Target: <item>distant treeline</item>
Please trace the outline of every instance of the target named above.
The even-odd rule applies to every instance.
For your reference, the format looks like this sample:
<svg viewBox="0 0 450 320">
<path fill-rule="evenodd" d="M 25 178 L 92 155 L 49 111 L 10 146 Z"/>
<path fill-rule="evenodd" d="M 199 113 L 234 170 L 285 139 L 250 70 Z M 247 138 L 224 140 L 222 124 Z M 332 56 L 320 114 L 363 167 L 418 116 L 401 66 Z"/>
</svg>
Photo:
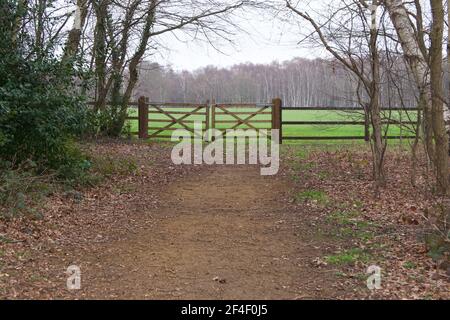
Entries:
<svg viewBox="0 0 450 320">
<path fill-rule="evenodd" d="M 342 107 L 359 107 L 362 103 L 366 103 L 362 88 L 360 88 L 360 99 L 358 99 L 358 81 L 347 72 L 337 63 L 331 60 L 296 58 L 282 63 L 274 62 L 270 64 L 240 64 L 227 68 L 220 68 L 209 66 L 192 72 L 186 71 L 177 72 L 171 68 L 148 62 L 142 63 L 140 69 L 140 79 L 135 91 L 135 98 L 142 95 L 150 97 L 151 101 L 190 102 L 202 102 L 207 100 L 228 103 L 266 103 L 277 97 L 282 98 L 285 106 L 292 107 L 315 107 L 319 106 Z M 400 65 L 397 86 L 386 80 L 383 87 L 382 100 L 386 107 L 395 106 L 416 107 L 416 101 L 415 90 L 407 79 L 407 72 L 403 72 Z M 402 100 L 397 95 L 401 87 Z"/>
</svg>

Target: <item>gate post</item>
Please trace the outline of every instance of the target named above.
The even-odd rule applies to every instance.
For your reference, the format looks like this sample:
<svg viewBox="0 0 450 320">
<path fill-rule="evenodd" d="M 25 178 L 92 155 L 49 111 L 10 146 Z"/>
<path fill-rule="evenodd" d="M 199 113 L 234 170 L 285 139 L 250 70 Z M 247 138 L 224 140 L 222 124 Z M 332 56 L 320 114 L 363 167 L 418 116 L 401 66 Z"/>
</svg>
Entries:
<svg viewBox="0 0 450 320">
<path fill-rule="evenodd" d="M 141 96 L 138 101 L 138 115 L 139 139 L 146 139 L 148 138 L 149 116 L 149 109 L 148 100 L 145 96 Z"/>
<path fill-rule="evenodd" d="M 272 109 L 272 129 L 279 130 L 279 144 L 282 144 L 283 140 L 282 129 L 282 100 L 279 98 L 275 98 L 277 99 L 273 99 L 272 104 L 273 104 Z"/>
<path fill-rule="evenodd" d="M 214 130 L 216 129 L 216 100 L 214 99 L 212 100 L 211 109 L 211 123 L 210 128 Z M 215 140 L 215 135 L 211 137 L 210 137 L 211 142 L 214 142 Z"/>
<path fill-rule="evenodd" d="M 209 129 L 210 131 L 210 119 L 211 105 L 209 100 L 207 100 L 206 103 L 206 110 L 205 127 L 205 133 L 206 131 L 205 138 L 205 142 L 210 142 Z"/>
</svg>

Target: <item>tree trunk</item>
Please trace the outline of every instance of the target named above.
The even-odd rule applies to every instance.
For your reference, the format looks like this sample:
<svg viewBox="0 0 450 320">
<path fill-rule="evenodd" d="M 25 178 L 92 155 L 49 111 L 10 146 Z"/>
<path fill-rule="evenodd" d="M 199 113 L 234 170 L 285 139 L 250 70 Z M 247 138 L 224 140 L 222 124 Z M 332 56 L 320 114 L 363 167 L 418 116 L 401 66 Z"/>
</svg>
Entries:
<svg viewBox="0 0 450 320">
<path fill-rule="evenodd" d="M 130 61 L 129 66 L 129 79 L 128 84 L 123 97 L 123 109 L 128 108 L 128 104 L 134 89 L 138 80 L 138 67 L 145 52 L 150 38 L 151 32 L 154 22 L 157 3 L 157 0 L 152 0 L 150 4 L 148 9 L 146 22 L 144 28 L 142 32 L 142 36 L 138 48 Z"/>
<path fill-rule="evenodd" d="M 18 36 L 22 27 L 23 18 L 26 16 L 28 9 L 28 4 L 26 0 L 19 0 L 16 7 L 14 23 L 12 33 L 12 37 L 11 41 L 14 48 L 17 48 Z"/>
<path fill-rule="evenodd" d="M 372 68 L 372 73 L 370 105 L 370 113 L 372 122 L 373 132 L 374 177 L 377 185 L 377 189 L 385 185 L 385 176 L 383 168 L 385 146 L 383 142 L 382 125 L 380 99 L 380 63 L 377 45 L 378 34 L 378 30 L 376 26 L 372 26 L 370 34 L 371 70 Z M 377 5 L 377 1 L 373 1 L 373 5 Z M 375 12 L 371 13 L 375 15 Z"/>
<path fill-rule="evenodd" d="M 43 43 L 44 31 L 44 19 L 45 11 L 47 4 L 46 0 L 39 0 L 38 2 L 36 15 L 36 19 L 35 44 L 35 50 L 37 50 L 38 57 L 39 56 L 41 56 Z"/>
<path fill-rule="evenodd" d="M 88 12 L 88 0 L 77 0 L 77 7 L 74 20 L 73 26 L 70 32 L 69 31 L 68 39 L 66 43 L 64 51 L 63 62 L 67 62 L 75 56 L 78 50 L 80 43 L 83 28 L 85 24 Z"/>
<path fill-rule="evenodd" d="M 448 74 L 448 94 L 446 107 L 444 111 L 444 115 L 446 122 L 447 133 L 449 137 L 449 142 L 450 140 L 450 0 L 446 3 L 448 4 L 447 8 L 448 14 L 447 20 L 448 26 L 447 50 L 447 54 Z M 450 143 L 449 145 L 449 156 L 450 154 Z"/>
<path fill-rule="evenodd" d="M 430 161 L 434 163 L 434 148 L 432 136 L 433 136 L 431 118 L 431 97 L 430 76 L 428 70 L 427 58 L 420 48 L 418 38 L 423 36 L 423 34 L 416 34 L 403 1 L 401 0 L 385 0 L 384 2 L 397 33 L 404 53 L 405 58 L 413 74 L 416 84 L 421 95 L 421 100 L 424 117 L 424 131 L 426 147 Z"/>
<path fill-rule="evenodd" d="M 106 29 L 108 10 L 108 0 L 101 0 L 97 3 L 94 3 L 94 5 L 96 16 L 96 22 L 94 40 L 94 47 L 95 71 L 97 80 L 96 95 L 96 102 L 95 109 L 96 111 L 105 109 L 107 93 L 106 72 L 107 41 L 106 36 Z"/>
<path fill-rule="evenodd" d="M 444 195 L 448 194 L 449 188 L 448 143 L 448 138 L 445 125 L 443 96 L 443 53 L 442 55 L 443 45 L 444 17 L 444 9 L 442 0 L 430 0 L 431 4 L 433 21 L 431 33 L 430 64 L 431 85 L 432 95 L 432 115 L 433 129 L 435 144 L 435 166 L 437 182 L 437 193 Z"/>
</svg>

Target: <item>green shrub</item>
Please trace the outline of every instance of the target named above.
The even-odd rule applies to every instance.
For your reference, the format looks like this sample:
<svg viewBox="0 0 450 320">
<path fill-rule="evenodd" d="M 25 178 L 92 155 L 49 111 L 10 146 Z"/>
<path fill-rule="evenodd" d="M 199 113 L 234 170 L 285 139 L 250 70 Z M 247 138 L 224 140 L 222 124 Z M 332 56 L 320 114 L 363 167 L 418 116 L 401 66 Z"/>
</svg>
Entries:
<svg viewBox="0 0 450 320">
<path fill-rule="evenodd" d="M 75 142 L 68 140 L 64 145 L 64 152 L 65 158 L 61 158 L 60 166 L 55 170 L 57 178 L 67 185 L 72 187 L 93 185 L 97 183 L 98 179 L 91 171 L 92 163 L 89 159 L 88 155 L 83 153 Z"/>
<path fill-rule="evenodd" d="M 9 14 L 5 13 L 0 19 L 0 159 L 11 162 L 16 168 L 23 162 L 30 160 L 36 163 L 38 172 L 72 165 L 73 161 L 81 159 L 70 159 L 71 153 L 67 146 L 71 138 L 83 134 L 88 128 L 88 109 L 86 105 L 78 83 L 82 77 L 81 68 L 72 61 L 63 61 L 51 53 L 56 51 L 50 42 L 44 51 L 41 47 L 35 47 L 27 41 L 27 33 L 16 35 L 14 28 L 18 12 Z M 1 8 L 7 11 L 16 7 L 7 1 Z"/>
<path fill-rule="evenodd" d="M 2 215 L 11 216 L 21 213 L 31 212 L 39 197 L 51 191 L 52 187 L 63 185 L 73 186 L 93 184 L 100 178 L 91 171 L 92 165 L 87 156 L 81 152 L 75 141 L 78 137 L 97 132 L 99 123 L 98 115 L 87 107 L 83 93 L 87 82 L 82 63 L 77 63 L 78 59 L 63 59 L 55 54 L 61 53 L 57 42 L 48 41 L 44 44 L 37 44 L 24 27 L 18 34 L 16 27 L 21 18 L 25 19 L 26 6 L 18 5 L 17 1 L 7 0 L 0 4 L 0 80 L 0 208 Z"/>
<path fill-rule="evenodd" d="M 4 159 L 19 163 L 30 159 L 42 166 L 56 169 L 67 161 L 66 144 L 70 137 L 80 134 L 85 124 L 86 110 L 81 97 L 73 93 L 70 80 L 66 76 L 57 62 L 52 60 L 31 62 L 14 57 L 4 62 L 5 57 L 0 57 L 0 141 L 1 145 L 0 156 Z"/>
</svg>

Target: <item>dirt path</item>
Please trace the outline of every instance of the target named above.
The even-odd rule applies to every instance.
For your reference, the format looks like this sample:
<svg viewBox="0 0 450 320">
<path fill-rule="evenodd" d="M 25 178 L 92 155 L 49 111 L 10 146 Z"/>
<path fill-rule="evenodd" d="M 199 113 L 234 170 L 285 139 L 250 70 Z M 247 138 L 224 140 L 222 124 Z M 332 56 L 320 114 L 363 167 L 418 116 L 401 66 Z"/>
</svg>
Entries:
<svg viewBox="0 0 450 320">
<path fill-rule="evenodd" d="M 404 169 L 410 158 L 409 154 L 400 154 L 387 162 L 390 181 L 381 199 L 374 197 L 367 151 L 314 151 L 305 156 L 303 148 L 284 148 L 280 173 L 274 177 L 261 177 L 259 167 L 245 166 L 173 166 L 170 157 L 171 145 L 106 142 L 89 145 L 89 150 L 97 159 L 98 173 L 109 172 L 102 184 L 79 191 L 56 192 L 48 197 L 39 209 L 42 219 L 25 216 L 10 220 L 0 220 L 0 299 L 302 299 L 449 299 L 449 280 L 428 255 L 422 239 L 428 223 L 421 218 L 421 212 L 430 212 L 436 205 L 415 187 L 409 187 L 409 175 Z M 382 271 L 382 290 L 370 291 L 366 286 L 368 266 L 379 266 Z M 67 267 L 77 265 L 81 270 L 81 290 L 67 291 Z M 425 183 L 428 172 L 424 171 L 418 181 Z"/>
<path fill-rule="evenodd" d="M 83 286 L 82 297 L 87 298 L 160 299 L 299 299 L 335 297 L 339 294 L 332 286 L 333 280 L 329 275 L 311 266 L 311 261 L 321 254 L 308 237 L 304 217 L 290 213 L 285 205 L 288 201 L 288 185 L 282 178 L 262 177 L 257 167 L 206 167 L 199 175 L 189 176 L 184 180 L 170 185 L 163 193 L 163 207 L 149 213 L 149 225 L 125 240 L 109 244 L 93 256 L 85 256 L 91 266 L 83 275 Z"/>
</svg>

